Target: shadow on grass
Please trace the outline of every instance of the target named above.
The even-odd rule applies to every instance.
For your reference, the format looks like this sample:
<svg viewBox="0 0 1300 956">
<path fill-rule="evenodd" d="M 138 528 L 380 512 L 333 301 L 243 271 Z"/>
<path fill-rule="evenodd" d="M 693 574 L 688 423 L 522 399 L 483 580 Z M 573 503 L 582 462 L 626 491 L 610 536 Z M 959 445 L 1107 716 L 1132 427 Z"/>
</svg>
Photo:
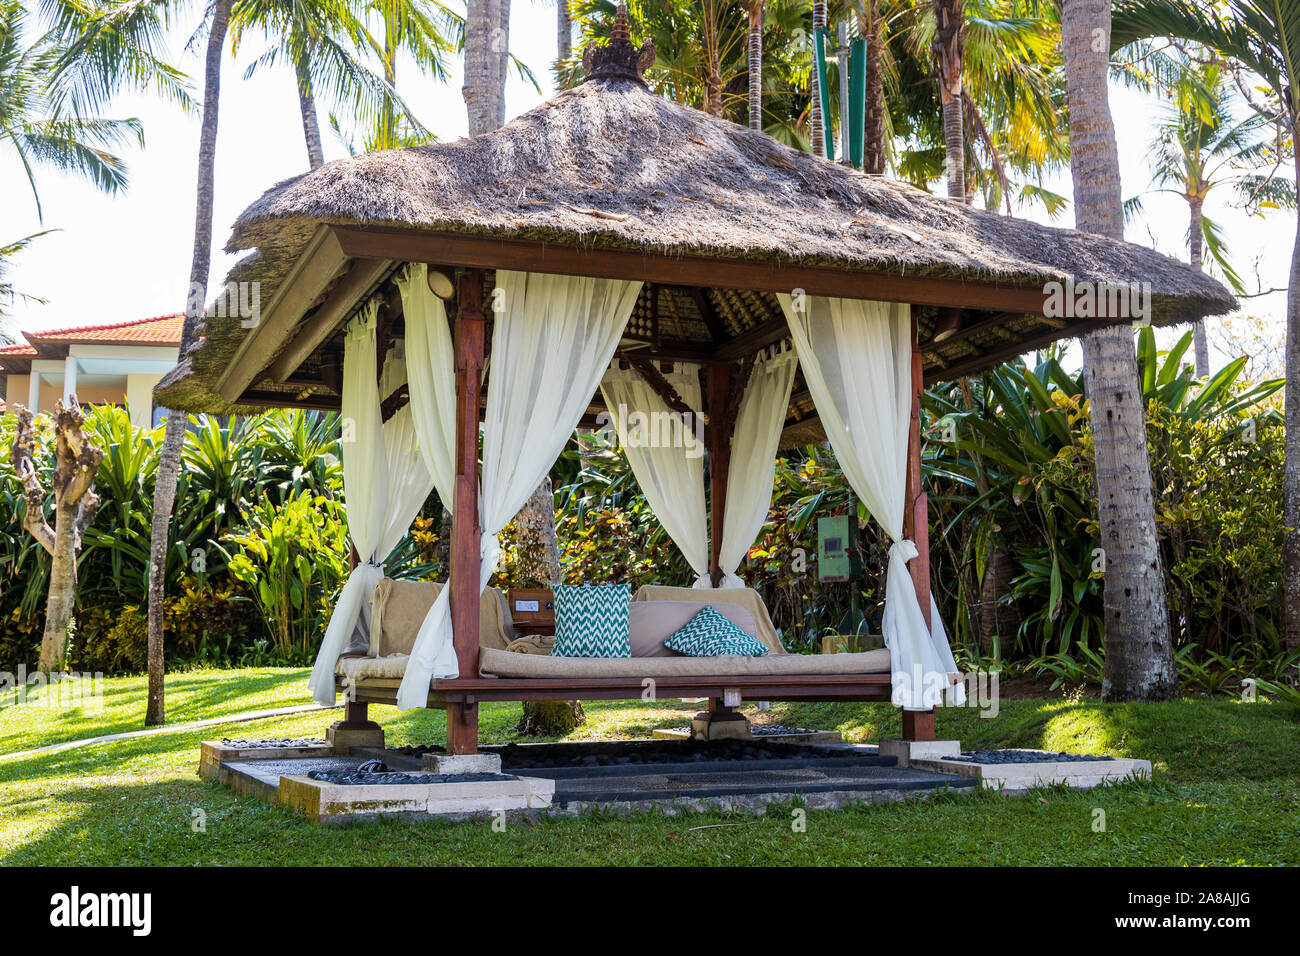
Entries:
<svg viewBox="0 0 1300 956">
<path fill-rule="evenodd" d="M 145 693 L 144 678 L 112 678 L 104 684 L 103 713 L 95 713 L 88 705 L 56 709 L 34 692 L 30 703 L 8 707 L 0 712 L 11 722 L 0 738 L 0 752 L 13 752 L 85 738 L 144 729 Z M 179 724 L 209 717 L 230 715 L 243 711 L 311 703 L 305 691 L 305 671 L 300 669 L 267 669 L 263 671 L 232 672 L 229 679 L 214 679 L 211 672 L 182 672 L 166 677 L 167 724 Z M 291 691 L 292 686 L 302 682 L 304 689 L 300 700 Z"/>
</svg>

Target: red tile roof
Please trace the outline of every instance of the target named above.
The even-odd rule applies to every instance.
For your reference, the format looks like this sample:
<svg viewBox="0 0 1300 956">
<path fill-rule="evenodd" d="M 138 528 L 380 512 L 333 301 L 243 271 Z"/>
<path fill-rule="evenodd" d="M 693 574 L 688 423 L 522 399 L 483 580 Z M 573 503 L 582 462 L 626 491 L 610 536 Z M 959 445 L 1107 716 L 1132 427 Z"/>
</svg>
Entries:
<svg viewBox="0 0 1300 956">
<path fill-rule="evenodd" d="M 76 327 L 38 332 L 23 332 L 24 337 L 30 342 L 57 342 L 61 344 L 96 343 L 131 344 L 180 345 L 184 313 L 178 313 L 122 323 Z"/>
<path fill-rule="evenodd" d="M 0 346 L 0 355 L 37 355 L 36 349 L 29 345 L 20 343 L 11 345 Z"/>
</svg>

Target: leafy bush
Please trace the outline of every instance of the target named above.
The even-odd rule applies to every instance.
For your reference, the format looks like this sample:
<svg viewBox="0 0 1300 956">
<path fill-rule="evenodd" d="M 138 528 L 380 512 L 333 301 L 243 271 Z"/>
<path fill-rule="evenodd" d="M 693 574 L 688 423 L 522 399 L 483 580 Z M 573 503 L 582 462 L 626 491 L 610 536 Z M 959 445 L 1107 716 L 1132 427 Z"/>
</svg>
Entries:
<svg viewBox="0 0 1300 956">
<path fill-rule="evenodd" d="M 250 588 L 275 641 L 280 657 L 288 662 L 309 663 L 314 657 L 316 641 L 328 619 L 336 591 L 340 588 L 348 572 L 349 545 L 342 507 L 337 502 L 322 495 L 291 497 L 278 507 L 267 496 L 242 512 L 248 527 L 226 534 L 222 540 L 238 550 L 227 554 L 229 573 Z"/>
</svg>

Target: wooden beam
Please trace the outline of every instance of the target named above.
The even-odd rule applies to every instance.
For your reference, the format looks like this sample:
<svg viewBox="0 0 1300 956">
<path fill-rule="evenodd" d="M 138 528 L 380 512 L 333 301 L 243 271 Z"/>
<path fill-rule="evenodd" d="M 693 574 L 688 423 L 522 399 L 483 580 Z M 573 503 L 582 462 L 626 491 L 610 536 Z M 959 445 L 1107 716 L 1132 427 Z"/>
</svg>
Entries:
<svg viewBox="0 0 1300 956">
<path fill-rule="evenodd" d="M 731 449 L 732 429 L 727 419 L 731 367 L 729 362 L 713 362 L 707 366 L 707 384 L 706 407 L 708 412 L 707 435 L 707 448 L 709 457 L 710 509 L 710 573 L 715 587 L 721 582 L 720 555 L 724 525 L 727 487 Z"/>
<path fill-rule="evenodd" d="M 454 333 L 456 404 L 456 468 L 454 482 L 450 582 L 450 600 L 454 644 L 460 676 L 467 678 L 478 677 L 480 583 L 480 525 L 478 511 L 478 456 L 479 398 L 485 347 L 485 321 L 482 309 L 483 276 L 479 270 L 470 269 L 458 276 L 458 307 Z M 477 751 L 477 705 L 471 701 L 456 704 L 448 708 L 446 724 L 446 746 L 449 753 L 473 753 Z"/>
<path fill-rule="evenodd" d="M 388 271 L 392 263 L 386 260 L 358 260 L 330 291 L 327 298 L 313 314 L 300 325 L 281 353 L 269 367 L 267 374 L 276 383 L 282 382 L 292 375 L 321 344 L 329 339 L 343 322 L 361 303 Z"/>
<path fill-rule="evenodd" d="M 789 327 L 785 317 L 770 319 L 724 343 L 714 354 L 717 359 L 726 360 L 741 358 L 781 341 L 789 335 Z"/>
<path fill-rule="evenodd" d="M 1077 337 L 1100 328 L 1123 323 L 1131 320 L 1096 322 L 1088 320 L 1074 320 L 1067 331 L 1051 328 L 1027 335 L 1018 342 L 983 351 L 971 357 L 951 363 L 948 367 L 929 372 L 924 378 L 927 385 L 940 381 L 949 381 L 978 373 L 1027 353 L 1051 344 L 1064 338 Z"/>
<path fill-rule="evenodd" d="M 459 267 L 499 268 L 637 280 L 677 285 L 787 292 L 799 287 L 809 294 L 987 310 L 1002 309 L 1035 313 L 1041 312 L 1046 298 L 1041 283 L 1015 283 L 900 274 L 896 271 L 874 271 L 851 266 L 838 267 L 784 262 L 769 262 L 610 248 L 584 248 L 532 241 L 386 227 L 333 226 L 339 244 L 348 255 L 359 258 L 384 258 L 399 261 L 435 261 Z"/>
<path fill-rule="evenodd" d="M 927 626 L 931 627 L 930 559 L 928 525 L 928 502 L 922 483 L 921 453 L 922 449 L 921 424 L 921 400 L 924 390 L 923 357 L 917 338 L 917 323 L 914 315 L 911 321 L 911 392 L 906 469 L 904 526 L 902 535 L 915 543 L 919 554 L 908 563 L 917 599 Z M 903 711 L 903 738 L 907 740 L 934 740 L 935 733 L 933 712 L 915 712 Z"/>
<path fill-rule="evenodd" d="M 638 357 L 633 357 L 628 360 L 632 367 L 663 400 L 669 409 L 683 415 L 689 414 L 694 416 L 699 414 L 699 410 L 691 408 L 665 378 L 658 368 L 649 360 Z"/>
<path fill-rule="evenodd" d="M 685 292 L 695 305 L 710 332 L 711 337 L 716 344 L 725 341 L 727 337 L 725 327 L 704 290 L 696 285 L 688 287 L 674 287 L 679 291 Z"/>
<path fill-rule="evenodd" d="M 279 288 L 216 382 L 216 390 L 227 402 L 234 402 L 245 391 L 290 334 L 302 316 L 320 296 L 334 278 L 346 265 L 347 257 L 331 227 L 321 226 L 316 231 L 307 247 Z"/>
<path fill-rule="evenodd" d="M 669 341 L 654 345 L 647 345 L 643 347 L 622 347 L 616 353 L 616 357 L 629 360 L 642 359 L 653 361 L 682 361 L 704 363 L 714 360 L 715 355 L 707 343 L 693 343 Z"/>
<path fill-rule="evenodd" d="M 960 343 L 994 328 L 1001 328 L 1008 322 L 1022 317 L 1024 313 L 1019 313 L 1001 311 L 991 316 L 973 324 L 964 324 L 952 335 L 941 342 L 935 342 L 932 338 L 922 345 L 925 351 L 933 351 Z"/>
<path fill-rule="evenodd" d="M 232 403 L 236 405 L 261 408 L 297 408 L 326 411 L 339 411 L 341 406 L 340 398 L 336 395 L 314 394 L 302 399 L 297 399 L 294 393 L 285 392 L 249 390 L 239 395 Z"/>
<path fill-rule="evenodd" d="M 912 540 L 917 546 L 918 556 L 910 561 L 909 565 L 918 601 L 928 626 L 930 622 L 930 594 L 928 516 L 928 502 L 922 483 L 921 453 L 922 447 L 921 424 L 921 400 L 924 390 L 922 354 L 916 340 L 916 319 L 912 318 L 911 399 L 906 466 L 904 537 Z"/>
</svg>

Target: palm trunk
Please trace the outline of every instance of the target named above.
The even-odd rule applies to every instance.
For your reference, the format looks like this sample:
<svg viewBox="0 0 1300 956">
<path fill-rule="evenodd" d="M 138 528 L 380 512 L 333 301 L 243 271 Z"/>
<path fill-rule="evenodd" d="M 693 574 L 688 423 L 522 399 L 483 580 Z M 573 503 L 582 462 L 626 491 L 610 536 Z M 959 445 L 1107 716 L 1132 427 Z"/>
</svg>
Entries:
<svg viewBox="0 0 1300 956">
<path fill-rule="evenodd" d="M 569 9 L 569 0 L 557 0 L 557 78 L 560 73 L 560 65 L 568 60 L 572 53 L 572 24 Z"/>
<path fill-rule="evenodd" d="M 495 129 L 505 124 L 505 91 L 508 73 L 509 54 L 510 0 L 500 0 L 498 12 L 498 38 L 494 51 L 496 58 L 496 82 L 493 88 L 494 98 L 493 107 L 494 111 Z"/>
<path fill-rule="evenodd" d="M 870 174 L 883 174 L 886 166 L 885 145 L 885 111 L 882 64 L 884 33 L 878 0 L 868 0 L 865 10 L 865 16 L 860 15 L 860 32 L 866 39 L 865 74 L 865 108 L 863 170 Z"/>
<path fill-rule="evenodd" d="M 554 515 L 554 498 L 552 484 L 548 477 L 537 487 L 515 519 L 516 535 L 516 561 L 519 583 L 525 587 L 549 587 L 560 582 L 561 570 Z"/>
<path fill-rule="evenodd" d="M 1297 236 L 1293 248 L 1287 304 L 1286 377 L 1284 400 L 1286 428 L 1286 462 L 1284 476 L 1284 515 L 1283 622 L 1286 647 L 1291 651 L 1300 650 L 1300 217 L 1297 217 Z M 1300 152 L 1294 158 L 1298 178 L 1300 176 Z"/>
<path fill-rule="evenodd" d="M 962 26 L 964 14 L 964 0 L 933 0 L 936 29 L 932 47 L 932 54 L 939 82 L 946 155 L 947 190 L 949 198 L 967 201 L 964 174 L 964 151 L 962 93 L 962 61 L 963 53 Z"/>
<path fill-rule="evenodd" d="M 1121 326 L 1092 333 L 1082 338 L 1094 447 L 1099 520 L 1104 557 L 1105 669 L 1102 696 L 1108 700 L 1165 700 L 1178 694 L 1154 508 L 1152 482 L 1147 449 L 1144 410 L 1131 331 Z M 1110 24 L 1109 0 L 1063 0 L 1062 41 L 1066 71 L 1072 175 L 1078 229 L 1123 239 L 1122 199 L 1116 139 L 1108 101 L 1107 79 Z"/>
<path fill-rule="evenodd" d="M 810 109 L 809 113 L 811 154 L 820 158 L 825 156 L 824 123 L 821 106 L 820 73 L 815 51 L 810 82 Z M 815 0 L 813 7 L 813 23 L 814 31 L 825 26 L 826 16 L 825 0 Z"/>
<path fill-rule="evenodd" d="M 561 570 L 554 514 L 554 499 L 550 477 L 544 479 L 515 518 L 516 561 L 520 585 L 527 587 L 550 587 L 560 582 Z M 585 721 L 585 714 L 579 701 L 525 701 L 522 706 L 522 717 L 517 728 L 520 733 L 563 736 Z"/>
<path fill-rule="evenodd" d="M 718 28 L 716 20 L 717 14 L 715 3 L 705 1 L 704 8 L 703 27 L 704 31 L 703 44 L 705 57 L 704 74 L 704 100 L 701 110 L 713 116 L 723 117 L 725 113 L 723 102 Z"/>
<path fill-rule="evenodd" d="M 389 149 L 398 147 L 396 127 L 397 123 L 395 105 L 392 98 L 396 83 L 396 62 L 398 41 L 397 32 L 397 25 L 391 10 L 385 10 L 385 29 L 383 59 L 384 78 L 389 89 L 385 91 L 385 97 L 383 102 L 380 139 L 377 145 L 379 149 Z"/>
<path fill-rule="evenodd" d="M 324 164 L 323 151 L 311 77 L 306 62 L 300 62 L 296 66 L 298 96 L 304 136 L 310 169 L 315 169 Z"/>
<path fill-rule="evenodd" d="M 497 128 L 497 104 L 504 96 L 499 87 L 499 72 L 494 47 L 500 43 L 499 27 L 503 0 L 468 0 L 464 34 L 464 78 L 462 94 L 467 110 L 469 135 L 477 135 Z"/>
<path fill-rule="evenodd" d="M 762 32 L 763 4 L 762 0 L 756 0 L 747 5 L 748 25 L 748 125 L 754 130 L 762 130 L 761 90 L 762 86 Z"/>
<path fill-rule="evenodd" d="M 216 0 L 205 54 L 203 106 L 197 172 L 195 227 L 191 269 L 186 297 L 187 306 L 179 352 L 182 357 L 186 356 L 196 339 L 206 298 L 207 280 L 210 266 L 221 60 L 233 0 Z M 166 560 L 169 533 L 187 417 L 184 411 L 169 412 L 156 472 L 150 547 L 148 602 L 148 691 L 145 724 L 154 725 L 165 722 L 164 690 L 163 611 Z"/>
<path fill-rule="evenodd" d="M 1203 245 L 1203 199 L 1194 198 L 1189 201 L 1190 264 L 1199 271 L 1202 267 Z M 1196 375 L 1204 380 L 1209 374 L 1209 364 L 1208 343 L 1204 317 L 1195 322 L 1193 331 Z"/>
</svg>

